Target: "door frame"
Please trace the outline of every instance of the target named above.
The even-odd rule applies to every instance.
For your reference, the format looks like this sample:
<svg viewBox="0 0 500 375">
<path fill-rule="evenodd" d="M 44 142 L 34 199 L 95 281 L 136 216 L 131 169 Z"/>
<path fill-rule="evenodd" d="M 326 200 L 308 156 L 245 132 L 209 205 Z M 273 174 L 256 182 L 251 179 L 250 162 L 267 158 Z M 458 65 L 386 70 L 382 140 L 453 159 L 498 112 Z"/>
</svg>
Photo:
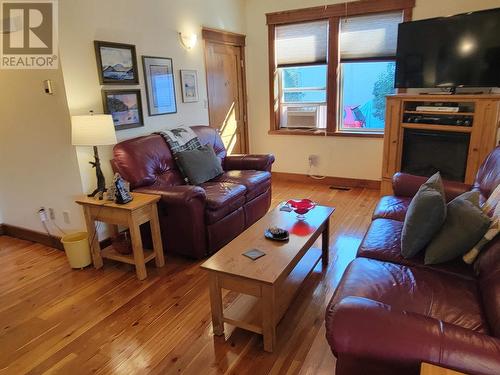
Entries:
<svg viewBox="0 0 500 375">
<path fill-rule="evenodd" d="M 244 142 L 242 142 L 243 150 L 245 154 L 249 152 L 248 118 L 247 101 L 246 78 L 246 59 L 245 55 L 246 35 L 221 30 L 204 27 L 202 29 L 202 37 L 204 44 L 204 46 L 205 80 L 206 78 L 207 96 L 208 110 L 210 113 L 210 103 L 208 91 L 209 89 L 207 67 L 208 69 L 207 58 L 208 53 L 207 44 L 210 43 L 216 43 L 240 48 L 241 63 L 240 61 L 242 90 L 243 96 L 241 105 L 243 113 L 243 124 Z"/>
</svg>

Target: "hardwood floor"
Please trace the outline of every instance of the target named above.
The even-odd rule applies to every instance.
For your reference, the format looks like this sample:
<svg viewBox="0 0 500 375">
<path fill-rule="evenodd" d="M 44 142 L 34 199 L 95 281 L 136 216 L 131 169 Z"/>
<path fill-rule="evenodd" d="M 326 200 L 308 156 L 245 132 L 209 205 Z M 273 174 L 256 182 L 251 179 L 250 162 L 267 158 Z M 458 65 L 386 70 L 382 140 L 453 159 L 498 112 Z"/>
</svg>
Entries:
<svg viewBox="0 0 500 375">
<path fill-rule="evenodd" d="M 199 263 L 166 254 L 166 267 L 157 270 L 153 264 L 148 265 L 148 278 L 140 282 L 129 266 L 106 261 L 103 269 L 70 270 L 63 252 L 41 245 L 0 235 L 0 374 L 146 374 L 333 374 L 335 360 L 325 339 L 324 318 L 325 309 L 346 266 L 355 255 L 358 246 L 369 224 L 379 194 L 376 190 L 354 189 L 349 191 L 331 190 L 325 185 L 278 182 L 273 183 L 273 206 L 291 197 L 308 197 L 322 204 L 337 207 L 331 222 L 329 267 L 324 271 L 320 263 L 305 283 L 278 327 L 277 350 L 273 353 L 263 352 L 261 336 L 226 325 L 225 337 L 214 337 L 212 333 L 207 276 L 199 267 Z M 237 296 L 228 292 L 224 297 L 224 305 L 228 307 Z"/>
</svg>

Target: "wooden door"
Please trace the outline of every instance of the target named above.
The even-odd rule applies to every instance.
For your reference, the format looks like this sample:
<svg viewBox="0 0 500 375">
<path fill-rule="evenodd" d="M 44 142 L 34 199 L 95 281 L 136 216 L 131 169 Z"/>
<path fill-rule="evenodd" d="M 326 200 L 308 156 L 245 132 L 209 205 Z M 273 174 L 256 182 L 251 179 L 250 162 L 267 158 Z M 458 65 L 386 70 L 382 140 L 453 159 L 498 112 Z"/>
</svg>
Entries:
<svg viewBox="0 0 500 375">
<path fill-rule="evenodd" d="M 210 40 L 205 40 L 206 71 L 207 81 L 209 116 L 210 126 L 219 130 L 220 134 L 229 154 L 239 154 L 247 152 L 246 108 L 244 57 L 244 46 L 223 43 Z"/>
</svg>

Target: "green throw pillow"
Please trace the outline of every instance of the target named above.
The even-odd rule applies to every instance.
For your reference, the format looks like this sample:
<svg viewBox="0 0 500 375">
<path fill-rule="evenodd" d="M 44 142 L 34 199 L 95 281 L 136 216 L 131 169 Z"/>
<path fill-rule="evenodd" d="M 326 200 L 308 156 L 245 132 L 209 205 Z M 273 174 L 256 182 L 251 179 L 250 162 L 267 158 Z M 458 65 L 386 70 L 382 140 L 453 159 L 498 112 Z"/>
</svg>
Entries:
<svg viewBox="0 0 500 375">
<path fill-rule="evenodd" d="M 211 145 L 205 145 L 193 150 L 182 151 L 175 154 L 175 158 L 177 165 L 189 184 L 198 185 L 214 178 L 223 173 L 223 170 L 221 165 L 221 161 L 216 155 Z"/>
<path fill-rule="evenodd" d="M 447 217 L 441 229 L 432 240 L 426 249 L 425 256 L 425 264 L 435 264 L 447 262 L 463 255 L 473 247 L 485 234 L 488 230 L 490 225 L 490 220 L 488 216 L 483 213 L 479 206 L 479 192 L 475 192 L 469 191 L 457 197 L 447 204 Z"/>
<path fill-rule="evenodd" d="M 446 216 L 446 204 L 443 184 L 439 172 L 432 176 L 421 186 L 409 205 L 403 227 L 401 241 L 401 253 L 404 258 L 411 258 L 418 254 L 428 244 L 444 223 Z"/>
</svg>

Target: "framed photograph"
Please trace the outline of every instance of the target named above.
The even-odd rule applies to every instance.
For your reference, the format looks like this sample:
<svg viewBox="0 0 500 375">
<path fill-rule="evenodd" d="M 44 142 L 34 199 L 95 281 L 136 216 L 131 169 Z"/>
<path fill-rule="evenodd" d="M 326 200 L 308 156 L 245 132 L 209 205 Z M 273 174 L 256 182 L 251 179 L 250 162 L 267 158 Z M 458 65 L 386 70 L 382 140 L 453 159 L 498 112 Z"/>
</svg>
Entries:
<svg viewBox="0 0 500 375">
<path fill-rule="evenodd" d="M 131 90 L 102 90 L 104 113 L 113 115 L 112 116 L 114 124 L 116 130 L 120 130 L 140 127 L 144 126 L 142 110 L 141 95 L 140 90 L 136 89 Z"/>
<path fill-rule="evenodd" d="M 146 86 L 146 90 L 149 116 L 177 113 L 176 102 L 176 97 L 172 59 L 160 57 L 142 56 L 143 67 Z"/>
<path fill-rule="evenodd" d="M 135 46 L 133 45 L 109 42 L 101 41 L 94 41 L 98 72 L 101 85 L 108 84 L 139 84 Z"/>
<path fill-rule="evenodd" d="M 180 73 L 181 77 L 181 81 L 182 93 L 183 102 L 187 103 L 192 102 L 198 102 L 199 100 L 198 92 L 197 71 L 195 70 L 181 70 Z"/>
</svg>

